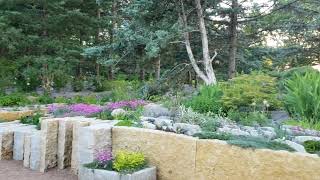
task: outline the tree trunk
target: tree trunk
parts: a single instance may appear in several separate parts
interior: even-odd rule
[[[96,44],[98,45],[100,41],[100,33],[101,31],[100,27],[98,27],[96,35]],[[100,75],[100,63],[99,65],[97,58],[96,61],[96,76],[99,77]],[[101,16],[101,11],[100,6],[98,6],[97,11],[97,19],[100,20]]]
[[[197,15],[199,23],[199,28],[201,35],[202,49],[203,59],[201,60],[205,70],[201,70],[197,63],[192,51],[188,29],[187,20],[187,16],[185,12],[183,0],[180,0],[181,4],[182,11],[181,16],[182,23],[184,27],[184,36],[186,49],[192,66],[198,76],[204,81],[206,85],[212,85],[216,84],[216,79],[212,64],[213,59],[216,57],[217,54],[216,51],[214,55],[211,59],[210,57],[208,41],[207,33],[204,20],[203,9],[202,9],[200,0],[195,0]]]
[[[143,81],[145,80],[145,72],[144,68],[141,68],[140,71],[140,80]]]
[[[156,80],[160,80],[161,66],[161,62],[160,55],[157,59],[156,57],[155,68],[155,78]]]
[[[233,11],[230,16],[230,28],[229,26],[230,32],[230,40],[229,57],[229,61],[228,74],[228,78],[231,79],[234,77],[235,77],[236,71],[236,61],[237,43],[237,29],[238,21],[237,14],[238,0],[232,0],[232,9]]]

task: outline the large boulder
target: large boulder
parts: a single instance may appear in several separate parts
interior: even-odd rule
[[[200,133],[201,131],[201,129],[199,125],[195,125],[184,123],[175,123],[173,126],[173,128],[175,132],[185,134],[191,136],[197,133]]]
[[[144,108],[143,116],[150,117],[154,117],[167,116],[171,116],[171,114],[168,108],[162,106],[162,105],[150,103],[150,104],[145,105]]]
[[[293,138],[293,141],[297,143],[302,144],[306,141],[320,141],[320,137],[308,136],[297,136]]]
[[[279,139],[277,139],[274,141],[281,143],[286,144],[296,151],[299,152],[303,153],[307,153],[305,150],[304,146],[301,145],[292,141]]]

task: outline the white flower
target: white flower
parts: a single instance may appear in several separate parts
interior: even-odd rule
[[[27,85],[28,86],[31,84],[28,82]]]
[[[254,102],[250,105],[255,106],[256,106],[256,102]]]
[[[268,101],[264,99],[263,102],[264,105],[267,105],[268,103]]]

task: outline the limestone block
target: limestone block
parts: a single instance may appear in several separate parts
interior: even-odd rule
[[[31,137],[32,133],[27,133],[29,134],[25,134],[24,139],[24,152],[23,163],[24,167],[30,168],[28,167],[30,167],[30,163],[31,149]]]
[[[42,137],[43,135],[41,131],[38,131],[34,133],[30,136],[30,156],[29,163],[30,169],[38,171],[40,170],[41,156],[42,141]],[[27,157],[28,153],[26,149],[25,152],[25,153]],[[26,144],[28,144],[27,142]]]
[[[81,121],[75,121],[73,125],[73,134],[72,147],[71,164],[71,169],[74,174],[78,174],[78,167],[79,167],[78,163],[79,159],[78,161],[79,154],[78,149],[78,139],[79,131],[80,127],[88,126],[90,125],[90,121],[87,121],[83,120]]]
[[[59,169],[63,169],[71,165],[72,144],[73,133],[73,129],[74,119],[66,118],[62,118],[64,119],[59,119],[59,123],[58,140],[58,152],[57,156],[58,160],[58,167]]]
[[[109,150],[111,151],[112,142],[111,137],[111,131],[112,127],[108,124],[100,123],[101,124],[97,124],[86,127],[80,127],[79,132],[79,141],[78,145],[79,145],[78,149],[79,153],[79,165],[84,164],[92,162],[94,159],[94,155],[97,150]]]
[[[33,114],[35,112],[32,110],[26,110],[22,111],[4,111],[0,112],[0,119],[8,121],[13,121],[19,119],[24,116],[28,116]]]
[[[319,169],[320,167],[320,158],[313,157],[302,153],[292,153],[285,151],[260,150],[245,149],[238,147],[229,145],[225,142],[217,140],[198,140],[197,143],[196,170],[196,177],[193,179],[228,179],[232,180],[245,179],[255,179],[259,180],[270,179],[279,179],[302,180],[314,180],[319,179],[320,175]]]
[[[8,130],[2,130],[0,133],[0,160],[8,160],[12,159],[13,153],[13,132]]]
[[[154,130],[145,129],[128,127],[112,127],[112,147],[113,153],[123,149],[134,151],[139,151],[144,153],[150,165],[157,167],[158,174],[158,178],[162,180],[195,180],[194,176],[195,172],[196,165],[195,160],[196,150],[196,143],[197,139],[188,136]]]
[[[81,166],[79,172],[79,180],[107,180],[105,179],[110,180],[156,180],[156,168],[154,167],[146,168],[139,171],[135,172],[131,174],[121,174],[117,172],[113,171],[104,170],[96,169],[91,169]]]
[[[58,141],[58,120],[56,119],[46,119],[41,122],[41,146],[40,151],[41,149],[40,162],[40,172],[43,172],[48,169],[57,166],[57,161]]]
[[[23,160],[24,154],[24,145],[25,135],[32,132],[36,130],[36,126],[32,126],[34,125],[30,126],[26,126],[18,128],[14,130],[13,129],[14,135],[13,152],[13,159],[16,160]]]

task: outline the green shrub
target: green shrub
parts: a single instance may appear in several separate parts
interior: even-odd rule
[[[229,143],[227,144],[238,146],[243,148],[262,149],[282,150],[292,151],[296,151],[289,146],[285,144],[260,138],[255,137],[243,136],[235,136],[226,142]]]
[[[55,103],[61,103],[70,104],[71,102],[71,100],[67,98],[63,97],[56,97],[54,100]]]
[[[38,97],[38,102],[41,104],[50,104],[54,103],[54,99],[49,95],[47,94],[45,94]]]
[[[115,118],[111,115],[111,111],[105,110],[101,112],[96,114],[92,115],[92,117],[96,117],[97,119],[106,120],[112,120]]]
[[[53,86],[54,88],[59,90],[60,89],[65,87],[68,83],[70,79],[70,76],[64,71],[59,69],[54,71]]]
[[[5,95],[0,97],[0,106],[16,106],[25,105],[29,103],[29,101],[24,95],[15,93],[16,94]]]
[[[138,98],[138,90],[140,85],[138,82],[134,81],[116,80],[114,81],[106,81],[103,83],[104,89],[108,91],[112,91],[111,98],[112,101],[118,101],[125,100],[129,100]]]
[[[195,111],[202,113],[212,112],[213,113],[217,114],[221,112],[222,105],[220,100],[222,96],[222,92],[218,86],[205,86],[201,88],[200,91],[198,95],[193,97],[189,100],[183,103],[186,107],[190,107]]]
[[[35,113],[34,115],[28,116],[27,116],[20,118],[20,123],[25,124],[35,125],[38,127],[36,128],[40,130],[41,124],[40,119],[43,115],[40,113]]]
[[[113,168],[117,171],[123,173],[131,173],[142,169],[145,168],[146,164],[146,160],[143,154],[143,153],[136,152],[120,151],[116,153],[115,159],[113,164]]]
[[[309,140],[310,141],[305,141],[303,145],[304,145],[305,149],[308,153],[316,154],[320,154],[320,143],[319,141],[315,141]]]
[[[84,83],[82,79],[74,79],[72,82],[72,87],[75,92],[79,92],[83,90],[84,88]]]
[[[270,109],[279,109],[282,105],[278,98],[277,90],[276,79],[268,75],[262,73],[252,72],[254,73],[241,75],[230,80],[229,81],[220,83],[220,86],[223,91],[223,95],[221,99],[225,110],[227,111],[231,109],[248,109],[256,108],[256,110],[264,110],[266,107]]]
[[[201,130],[212,131],[216,131],[217,127],[220,125],[219,121],[215,118],[212,117],[211,118],[212,114],[205,115],[194,111],[190,108],[187,108],[183,106],[180,106],[177,111],[177,116],[175,120],[177,122],[181,123],[185,123],[198,125],[203,129]]]
[[[240,124],[248,126],[257,125],[266,125],[268,122],[269,121],[267,116],[268,115],[263,112],[256,112],[258,111],[250,112],[241,112],[233,110],[229,110],[227,114],[228,118]]]
[[[293,78],[288,80],[285,85],[286,85],[286,93],[284,97],[286,107],[290,113],[297,116],[301,119],[305,119],[311,124],[315,124],[319,122],[320,116],[320,73],[316,71],[309,71],[303,75],[297,75]]]

